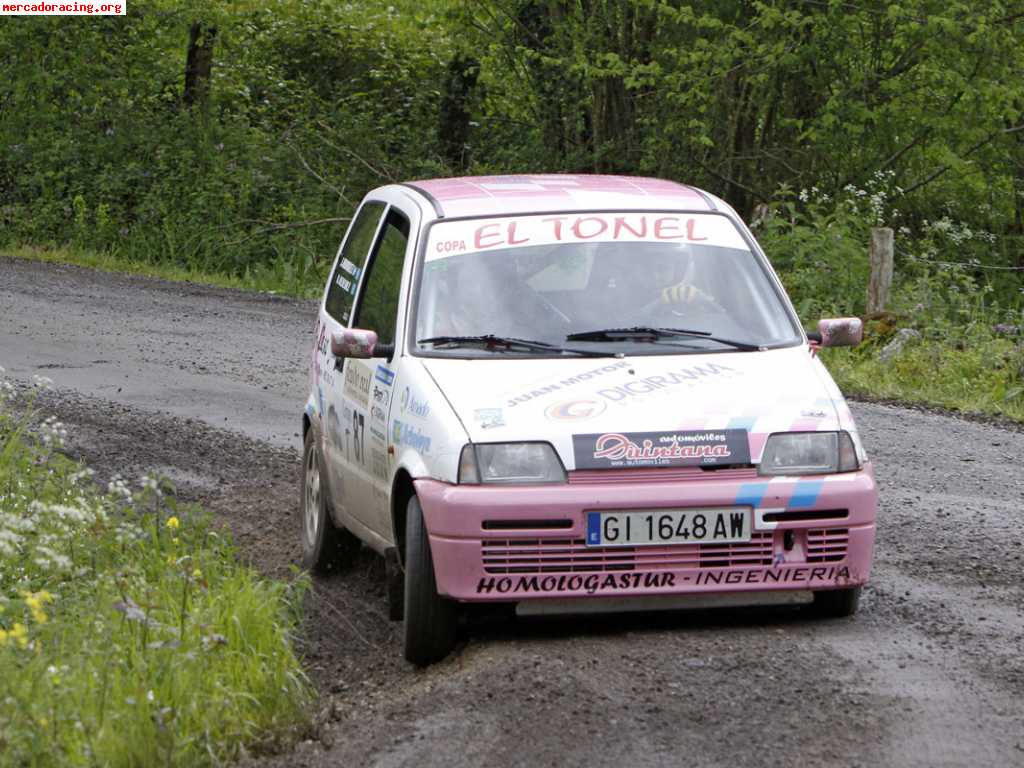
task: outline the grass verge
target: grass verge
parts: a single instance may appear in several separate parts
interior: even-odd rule
[[[103,492],[92,483],[89,472],[60,454],[64,428],[51,418],[35,429],[32,411],[10,407],[11,387],[0,384],[0,435],[0,765],[215,765],[250,750],[288,742],[306,730],[312,690],[290,645],[306,580],[286,584],[267,580],[239,564],[225,533],[213,529],[197,507],[179,508],[168,486],[149,477],[137,491],[117,479]]]
[[[823,361],[845,394],[880,399],[889,399],[935,406],[968,413],[1003,417],[1024,423],[1024,346],[1004,338],[987,338],[968,343],[927,340],[908,346],[888,363],[879,359],[877,346],[869,343],[859,348],[826,350],[822,354]]]

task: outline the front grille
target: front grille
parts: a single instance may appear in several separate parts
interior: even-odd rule
[[[573,521],[569,519],[544,519],[540,520],[518,519],[510,520],[484,520],[481,527],[485,530],[532,530],[555,529],[569,529],[573,527]]]
[[[769,512],[764,514],[763,518],[765,522],[800,522],[826,520],[843,519],[848,518],[848,510],[820,510]]]
[[[835,528],[833,529],[811,529],[807,531],[807,562],[812,563],[843,561],[847,555],[849,539],[849,530],[845,528]]]
[[[751,542],[725,544],[715,543],[661,546],[588,548],[583,538],[488,539],[481,541],[482,559],[485,572],[495,574],[526,573],[554,573],[669,570],[693,568],[717,568],[735,566],[770,566],[772,562],[772,534],[768,532],[753,533]]]

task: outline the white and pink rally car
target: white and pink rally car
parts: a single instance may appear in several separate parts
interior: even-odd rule
[[[702,191],[670,181],[612,176],[532,175],[431,180],[384,186],[366,195],[341,245],[320,306],[303,425],[302,537],[304,566],[323,571],[337,564],[357,537],[387,558],[392,617],[405,620],[405,656],[420,665],[445,657],[454,644],[460,603],[503,602],[522,614],[562,613],[805,602],[822,615],[852,615],[871,566],[877,488],[849,409],[817,355],[818,348],[859,342],[859,319],[822,320],[815,334],[805,334],[782,286],[749,230],[726,203]]]

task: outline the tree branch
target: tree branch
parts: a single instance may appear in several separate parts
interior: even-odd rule
[[[307,171],[311,175],[322,184],[336,193],[340,200],[352,206],[352,202],[346,195],[343,188],[340,189],[328,181],[322,176],[313,170],[297,147],[293,144],[289,143],[288,145],[295,153],[303,166]]]
[[[350,156],[359,162],[370,171],[377,176],[390,182],[395,182],[396,180],[393,175],[388,172],[376,168],[362,157],[347,147],[335,145],[322,136],[321,139],[326,144],[336,150]],[[325,131],[331,131],[330,127],[321,121],[316,122]]]
[[[964,159],[977,150],[988,144],[1000,135],[1007,135],[1016,133],[1024,130],[1024,124],[1009,128],[1001,129],[990,134],[984,139],[978,142],[961,155],[959,159]],[[904,194],[909,194],[924,186],[945,173],[952,167],[952,164],[946,164],[927,176],[922,180],[912,185],[908,188],[904,190]]]
[[[334,217],[322,219],[294,222],[268,223],[268,226],[256,230],[237,240],[226,243],[228,245],[239,245],[260,235],[288,230],[330,223],[350,222],[350,217]]]
[[[732,185],[747,192],[752,195],[757,199],[764,202],[768,202],[769,198],[764,195],[760,192],[745,185],[716,171],[698,159],[694,158],[695,162],[704,170],[719,180]]]

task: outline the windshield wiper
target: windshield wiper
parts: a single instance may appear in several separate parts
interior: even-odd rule
[[[433,344],[435,348],[447,348],[467,346],[476,346],[488,349],[497,349],[510,350],[514,348],[555,353],[570,353],[592,357],[622,357],[621,353],[587,349],[580,349],[561,347],[541,341],[500,336],[492,334],[470,336],[438,336],[417,340],[418,344]]]
[[[568,334],[566,341],[648,341],[653,342],[667,338],[697,338],[715,342],[744,351],[758,351],[762,349],[760,345],[714,336],[708,331],[689,329],[640,326],[624,328],[611,328]]]

